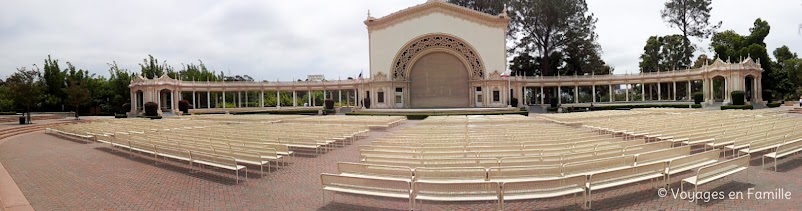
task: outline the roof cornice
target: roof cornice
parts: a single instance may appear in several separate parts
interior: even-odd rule
[[[492,27],[507,29],[510,19],[506,14],[501,14],[496,16],[474,10],[439,0],[431,0],[421,4],[401,10],[380,18],[374,18],[369,16],[364,22],[370,32],[383,29],[400,23],[412,19],[424,16],[433,13],[441,13],[468,21]]]

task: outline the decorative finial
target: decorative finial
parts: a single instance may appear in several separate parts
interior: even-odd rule
[[[367,19],[368,21],[372,21],[376,19],[375,18],[371,16],[370,10],[368,9],[367,15]]]
[[[503,9],[499,15],[501,17],[508,17],[508,16],[507,12],[508,14],[507,6],[505,3],[503,6]]]

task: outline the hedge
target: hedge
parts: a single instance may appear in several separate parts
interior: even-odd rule
[[[742,91],[732,91],[731,94],[732,104],[735,105],[744,105],[745,103],[745,97],[744,99],[745,93]]]
[[[157,116],[158,114],[158,110],[157,112],[159,105],[153,102],[148,102],[144,104],[145,116]]]
[[[115,116],[114,114],[115,118],[127,118],[127,115],[125,114],[115,114]]]
[[[699,104],[704,101],[704,94],[701,92],[696,92],[694,93],[693,94],[694,104]]]
[[[729,105],[727,106],[721,106],[721,110],[738,109],[746,109],[750,110],[754,108],[753,107],[752,105]]]
[[[178,103],[179,111],[181,111],[183,113],[188,113],[189,106],[189,102],[186,100],[180,100]]]
[[[685,104],[635,104],[633,105],[626,105],[604,106],[595,106],[594,104],[593,110],[611,110],[624,109],[645,108],[697,108],[701,108],[701,104],[691,104],[693,105]],[[570,110],[575,111],[582,111],[589,110],[591,107],[570,107]],[[566,110],[566,107],[563,108]]]
[[[779,107],[783,104],[781,103],[777,102],[779,103],[767,103],[767,107],[772,108],[774,108]]]
[[[291,109],[289,110],[274,110],[254,111],[232,112],[228,112],[235,115],[259,114],[265,114],[286,115],[317,115],[318,113],[318,109]]]
[[[353,112],[345,113],[346,115],[361,116],[405,116],[409,120],[422,120],[430,116],[445,116],[468,115],[519,115],[528,116],[528,112],[524,111],[517,111],[513,112],[498,112],[476,113],[453,113],[443,114],[429,113],[411,114],[407,114],[395,113],[397,114],[389,113],[385,114],[377,113],[355,113]]]
[[[0,115],[15,115],[18,113],[14,112],[0,112]]]

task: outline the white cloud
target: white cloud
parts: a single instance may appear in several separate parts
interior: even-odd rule
[[[324,74],[329,78],[354,76],[362,70],[368,72],[368,51],[367,32],[363,22],[369,8],[374,17],[381,17],[396,11],[425,2],[425,0],[405,1],[401,0],[285,1],[273,0],[191,1],[187,0],[171,1],[144,0],[140,1],[100,1],[78,0],[56,1],[34,0],[12,0],[4,2],[0,10],[0,78],[5,78],[18,67],[41,64],[49,54],[63,62],[70,61],[79,68],[88,69],[96,74],[106,75],[107,63],[115,61],[121,66],[134,71],[139,71],[138,63],[151,54],[179,69],[181,63],[197,63],[198,58],[214,70],[249,75],[259,80],[288,80],[305,77],[310,74]],[[637,71],[638,58],[648,36],[672,34],[680,32],[667,26],[660,18],[661,1],[611,0],[589,0],[589,8],[599,19],[597,29],[604,52],[603,58],[620,73]],[[715,1],[712,20],[724,20],[723,29],[733,29],[744,35],[757,17],[767,20],[773,28],[766,42],[770,51],[782,45],[788,45],[793,51],[802,52],[802,38],[798,33],[798,25],[802,23],[802,6],[798,0],[788,0],[757,3],[745,0]],[[708,42],[698,43],[706,48]]]

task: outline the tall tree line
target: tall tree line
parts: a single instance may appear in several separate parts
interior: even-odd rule
[[[597,41],[599,36],[595,33],[597,19],[588,10],[586,0],[450,0],[448,2],[493,15],[497,15],[506,10],[507,16],[511,18],[508,33],[508,40],[515,46],[507,50],[511,56],[510,69],[513,75],[524,75],[529,76],[538,75],[545,76],[566,75],[601,74],[612,74],[613,68],[605,63],[601,58],[602,50]]]
[[[208,68],[201,60],[198,64],[182,64],[181,70],[176,71],[168,64],[148,55],[140,65],[140,72],[131,71],[120,67],[114,62],[108,64],[109,77],[95,75],[88,70],[79,68],[68,62],[63,63],[49,56],[45,59],[40,70],[38,64],[33,65],[33,68],[21,67],[14,73],[4,80],[0,79],[0,112],[21,111],[27,112],[32,111],[74,111],[85,112],[92,108],[98,108],[101,113],[112,113],[123,112],[123,105],[130,102],[130,91],[129,87],[131,80],[139,75],[146,78],[158,78],[167,73],[171,78],[188,81],[217,81],[228,80],[232,81],[247,80],[254,80],[249,76],[225,76],[222,72],[216,73]]]

